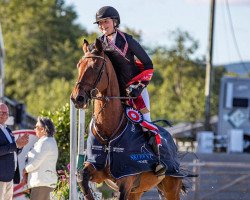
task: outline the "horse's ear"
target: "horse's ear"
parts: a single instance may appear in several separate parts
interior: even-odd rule
[[[88,50],[88,48],[87,48],[89,45],[88,41],[85,39],[84,39],[82,48],[84,53],[86,53]]]
[[[100,52],[102,52],[103,48],[102,46],[102,42],[97,38],[95,42],[95,48]]]

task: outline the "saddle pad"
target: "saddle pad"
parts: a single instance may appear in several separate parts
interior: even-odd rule
[[[98,141],[90,130],[87,142],[87,162],[91,163],[97,170],[102,170],[108,163],[110,166],[110,171],[112,176],[117,179],[125,176],[137,174],[143,172],[149,171],[153,171],[156,163],[159,161],[156,156],[153,152],[145,137],[140,125],[136,125],[129,122],[128,123],[123,131],[123,132],[116,137],[109,141],[108,146],[105,146],[98,142]],[[175,173],[179,171],[179,162],[177,156],[177,149],[171,135],[164,129],[158,126],[162,138],[161,157],[161,161],[167,168],[166,174],[170,174]]]

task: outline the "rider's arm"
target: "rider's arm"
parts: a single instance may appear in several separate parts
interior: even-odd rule
[[[141,73],[134,77],[128,84],[129,85],[133,84],[134,83],[142,83],[146,86],[148,84],[152,77],[153,73],[153,65],[152,61],[148,55],[139,43],[134,39],[133,39],[132,36],[128,37],[128,42],[129,48],[138,59],[141,62],[137,62],[137,66],[141,71]]]
[[[152,61],[146,52],[143,48],[136,40],[132,38],[132,36],[131,36],[129,37],[128,38],[128,42],[129,48],[133,53],[139,60],[142,63],[143,67],[143,72],[144,70],[153,69],[153,65]]]

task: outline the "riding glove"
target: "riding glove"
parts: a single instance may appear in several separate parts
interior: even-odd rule
[[[129,85],[126,89],[127,95],[130,97],[136,97],[140,96],[140,95],[142,91],[146,86],[147,85],[140,82],[136,84],[133,84]]]

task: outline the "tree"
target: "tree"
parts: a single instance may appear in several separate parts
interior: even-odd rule
[[[151,96],[152,118],[167,118],[173,120],[194,122],[203,118],[204,110],[204,82],[205,72],[204,68],[199,61],[192,61],[191,57],[192,57],[198,47],[198,42],[193,39],[188,33],[178,30],[173,32],[174,38],[174,45],[169,49],[162,47],[155,49],[152,59],[155,67],[155,71],[151,86],[149,86]]]
[[[51,83],[45,83],[41,85],[38,86],[34,92],[27,95],[26,99],[27,105],[36,105],[34,106],[30,106],[29,108],[29,112],[38,115],[41,109],[44,110],[49,110],[52,112],[63,106],[60,105],[64,105],[70,101],[70,95],[72,88],[73,84],[72,84],[68,81],[66,81],[64,77],[60,79],[53,79]],[[40,110],[36,108],[41,108]]]
[[[56,0],[40,1],[32,0],[22,1],[14,0],[8,1],[1,1],[0,14],[0,19],[2,26],[6,52],[6,95],[12,98],[14,98],[27,104],[28,111],[33,111],[35,107],[38,110],[43,108],[37,106],[37,101],[43,101],[45,100],[37,98],[37,92],[42,93],[37,89],[46,88],[45,92],[53,92],[54,88],[54,79],[64,79],[61,85],[57,85],[57,87],[68,87],[67,84],[70,84],[75,77],[76,72],[75,67],[77,63],[77,59],[81,57],[81,52],[79,42],[79,37],[87,32],[75,23],[76,14],[72,7],[64,6],[64,0]],[[60,99],[69,99],[69,94],[67,90],[67,93],[58,93]],[[46,100],[52,102],[55,100],[47,97]],[[31,99],[36,99],[36,101],[31,101]],[[57,107],[62,106],[53,104]],[[50,96],[54,98],[55,94]],[[42,102],[41,105],[46,103]],[[38,114],[36,112],[32,114]]]

